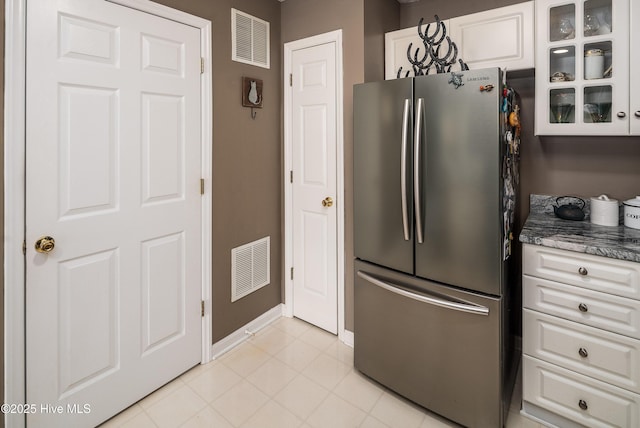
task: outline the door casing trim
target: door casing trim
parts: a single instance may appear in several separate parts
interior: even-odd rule
[[[22,250],[25,239],[25,182],[26,160],[25,152],[26,108],[26,0],[5,0],[5,85],[4,110],[4,310],[4,403],[26,403],[25,316],[25,259]],[[103,0],[191,26],[200,29],[201,56],[204,60],[204,71],[201,75],[201,172],[205,185],[201,208],[202,234],[202,297],[206,312],[202,318],[202,343],[201,364],[211,360],[212,327],[211,314],[211,288],[212,268],[211,263],[212,241],[212,108],[212,25],[211,21],[146,0]],[[5,414],[5,425],[18,428],[26,427],[26,418],[24,414]]]
[[[341,29],[289,42],[284,44],[284,74],[283,78],[284,94],[284,167],[283,171],[284,201],[284,213],[285,257],[283,277],[285,281],[285,303],[284,314],[289,317],[293,317],[293,281],[290,274],[290,270],[293,265],[293,220],[292,215],[293,203],[292,186],[290,180],[290,173],[293,161],[292,156],[292,89],[289,83],[289,77],[292,72],[292,52],[298,50],[328,43],[335,43],[336,79],[336,175],[337,194],[341,198],[336,205],[337,225],[337,294],[338,338],[344,342],[348,339],[345,335],[345,262],[344,235],[345,223],[344,163],[343,68],[343,56],[342,31]]]

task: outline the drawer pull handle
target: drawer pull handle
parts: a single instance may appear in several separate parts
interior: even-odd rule
[[[579,404],[580,409],[585,410],[589,409],[587,404],[586,401],[582,400],[579,400],[578,406]]]
[[[585,313],[588,312],[588,306],[586,304],[582,303],[581,302],[578,306],[578,308],[581,312]]]
[[[580,356],[584,358],[588,357],[588,351],[584,348],[580,348],[578,352]]]
[[[588,274],[588,270],[586,268],[582,267],[581,266],[578,270],[578,273],[583,276],[586,276]]]

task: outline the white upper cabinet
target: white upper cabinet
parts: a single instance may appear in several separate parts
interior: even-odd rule
[[[637,0],[536,0],[536,107],[535,126],[537,135],[621,135],[640,134],[640,103],[638,99],[640,88],[630,75],[630,70],[637,70],[640,63],[637,51],[640,47],[637,22],[640,17]],[[635,18],[629,12],[635,13]]]
[[[534,69],[534,2],[531,1],[450,19],[450,32],[452,40],[459,46],[461,58],[466,62],[470,69],[477,69],[491,67],[498,67],[509,70]]]
[[[399,72],[403,75],[402,71],[411,69],[411,65],[407,58],[407,47],[410,43],[414,46],[421,45],[421,40],[415,28],[408,28],[404,29],[385,33],[385,80],[396,79]]]
[[[446,25],[447,34],[458,48],[457,58],[465,61],[470,69],[497,67],[510,70],[530,69],[534,67],[534,0],[509,6],[441,21]],[[412,42],[411,57],[415,57],[416,47],[420,47],[419,56],[424,54],[424,47],[416,27],[385,33],[385,79],[395,79],[398,75],[398,71],[402,66],[401,77],[405,77],[406,71],[413,69],[407,57],[407,48]],[[427,34],[433,35],[436,27],[432,22]],[[458,71],[461,67],[456,64],[451,68]],[[426,32],[426,23],[421,30]],[[443,48],[448,48],[446,41]]]

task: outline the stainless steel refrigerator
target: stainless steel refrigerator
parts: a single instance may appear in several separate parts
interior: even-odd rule
[[[499,427],[504,425],[512,391],[516,364],[511,316],[514,285],[509,283],[509,230],[511,221],[505,200],[513,197],[504,190],[513,184],[504,182],[513,157],[504,138],[508,120],[503,93],[503,74],[498,68],[432,75],[354,85],[354,243],[356,260],[354,266],[354,366],[363,373],[409,399],[453,421],[469,427]]]

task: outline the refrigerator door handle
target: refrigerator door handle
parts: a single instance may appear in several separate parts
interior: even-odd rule
[[[423,236],[420,191],[420,156],[421,134],[422,123],[423,99],[419,98],[417,101],[417,106],[414,139],[414,199],[416,223],[416,230],[417,242],[422,245],[423,242]]]
[[[415,300],[420,302],[458,311],[487,316],[489,315],[489,309],[483,306],[467,303],[462,303],[458,301],[454,301],[444,300],[440,298],[414,293],[398,287],[378,279],[362,271],[358,271],[356,275],[368,282],[398,295]]]
[[[404,237],[405,241],[410,241],[410,236],[408,215],[407,194],[407,178],[406,174],[407,166],[407,151],[408,137],[409,129],[408,131],[410,108],[410,99],[405,99],[404,104],[402,128],[401,160],[401,195],[402,217]]]

